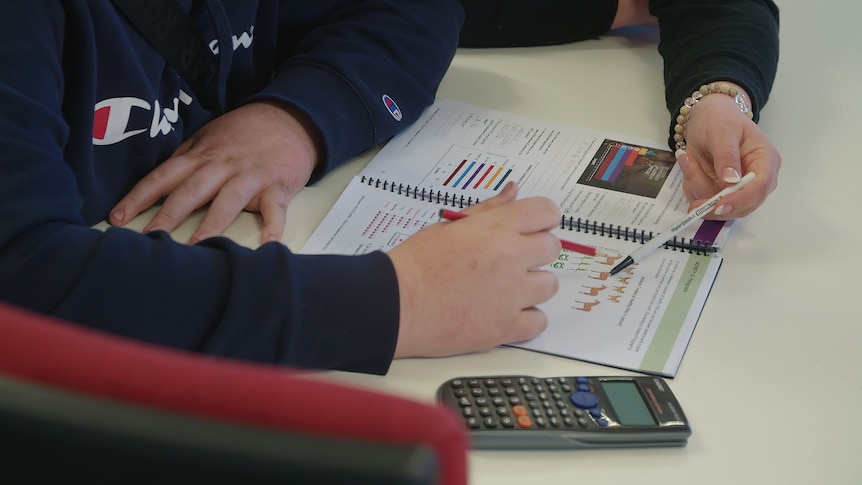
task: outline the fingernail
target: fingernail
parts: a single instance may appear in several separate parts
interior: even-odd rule
[[[732,210],[732,206],[728,204],[721,204],[723,205],[719,205],[714,211],[714,214],[720,216],[728,213]]]
[[[735,168],[731,167],[725,167],[722,171],[722,180],[727,183],[736,183],[740,181],[741,177],[739,173]]]
[[[123,210],[117,209],[112,212],[112,217],[116,222],[120,222],[120,223],[124,222],[125,214]]]
[[[680,168],[684,170],[689,164],[689,159],[686,151],[681,149],[675,152],[675,156],[680,166]]]

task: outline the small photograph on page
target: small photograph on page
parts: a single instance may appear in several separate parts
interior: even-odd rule
[[[668,150],[640,146],[615,140],[605,139],[599,147],[579,180],[580,184],[656,199],[676,162],[673,153]]]

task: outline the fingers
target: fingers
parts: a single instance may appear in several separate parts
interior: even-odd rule
[[[283,235],[285,226],[287,208],[290,198],[288,191],[286,189],[277,187],[270,187],[263,192],[260,199],[260,210],[264,223],[261,239],[261,243],[280,241]]]
[[[114,225],[122,226],[130,221],[144,210],[150,207],[165,195],[169,194],[187,178],[197,168],[180,157],[174,156],[159,165],[137,183],[130,192],[119,201],[111,211],[109,215],[109,222]],[[188,145],[184,144],[177,150],[177,154]]]
[[[508,206],[509,210],[514,213],[513,217],[517,223],[516,228],[524,234],[547,231],[558,226],[561,218],[559,209],[555,202],[550,199],[543,197],[532,197],[512,203]]]
[[[165,200],[157,213],[144,229],[144,233],[157,230],[172,231],[194,211],[211,201],[222,188],[227,186],[235,173],[228,164],[211,162],[204,164],[185,177],[183,181],[170,190],[170,194]],[[232,186],[233,192],[223,196],[222,205],[230,204],[225,199],[229,200],[238,196],[243,190],[234,182]],[[171,160],[172,162],[183,163],[190,166],[200,165],[192,162],[193,156],[181,156]]]
[[[212,197],[212,202],[199,226],[188,242],[194,244],[204,239],[221,234],[244,208],[248,205],[259,189],[259,183],[252,177],[245,176],[241,174],[231,178],[223,185],[219,185],[220,181],[216,179],[210,179],[204,183],[209,183],[208,191],[191,194],[182,190],[178,190],[168,198],[160,212],[176,210],[176,214],[185,219],[193,210],[202,205]],[[175,198],[180,201],[173,205],[168,206]]]
[[[421,230],[388,252],[397,273],[401,306],[401,323],[396,350],[396,357],[450,355],[478,350],[532,338],[547,327],[547,318],[537,306],[549,300],[560,288],[556,273],[534,269],[554,261],[560,254],[560,240],[549,230],[558,224],[559,210],[550,199],[532,198],[498,203],[514,194],[504,192],[498,200],[489,202],[471,217],[429,226]]]
[[[536,337],[544,331],[548,325],[548,319],[546,314],[536,307],[530,307],[521,311],[512,327],[512,331],[507,333],[504,338],[501,339],[497,345],[502,345],[526,341]]]
[[[497,195],[478,204],[469,207],[463,210],[464,213],[469,214],[474,214],[492,209],[503,205],[516,199],[518,194],[518,188],[516,183],[509,181]]]
[[[727,220],[746,216],[763,204],[769,194],[775,189],[781,161],[780,154],[756,124],[745,116],[740,116],[739,109],[734,100],[728,96],[710,95],[702,98],[692,112],[685,129],[687,149],[676,153],[677,160],[683,174],[683,191],[692,209],[722,189],[738,182],[745,173],[753,172],[757,174],[757,178],[739,191],[722,198],[719,204],[706,218],[710,219]]]

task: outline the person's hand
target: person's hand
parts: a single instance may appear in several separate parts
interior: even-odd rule
[[[615,17],[610,28],[614,29],[638,25],[657,26],[658,22],[657,18],[651,15],[649,11],[649,0],[618,0]]]
[[[534,337],[547,327],[547,316],[535,306],[548,300],[556,293],[559,283],[555,274],[534,269],[557,259],[561,250],[560,240],[549,231],[558,225],[561,212],[551,200],[544,198],[531,198],[515,201],[518,187],[512,182],[498,196],[464,210],[472,216],[460,220],[435,224],[424,228],[388,252],[397,273],[400,296],[400,324],[395,357],[429,357],[451,355],[481,350]]]
[[[183,143],[172,156],[139,181],[131,191],[114,207],[109,216],[109,223],[123,225],[162,198],[167,196],[157,213],[145,228],[144,232],[159,230],[172,231],[195,210],[211,202],[201,223],[190,239],[191,244],[222,233],[243,209],[261,213],[263,220],[261,242],[279,241],[284,231],[286,209],[289,202],[308,181],[317,161],[317,132],[303,114],[288,105],[274,102],[255,102],[240,107],[211,121]]]
[[[782,160],[776,148],[756,124],[741,114],[735,101],[727,95],[717,93],[705,96],[698,101],[685,125],[686,153],[677,152],[677,160],[684,175],[683,190],[692,209],[722,189],[737,182],[745,173],[756,172],[756,178],[740,190],[723,198],[706,219],[727,220],[746,216],[763,204],[769,194],[777,188],[778,175]]]

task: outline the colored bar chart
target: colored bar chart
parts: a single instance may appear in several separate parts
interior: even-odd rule
[[[647,148],[640,147],[623,144],[615,144],[610,147],[607,155],[596,172],[595,177],[599,180],[606,182],[614,182],[624,167],[633,165],[638,155],[646,155]]]
[[[485,189],[498,190],[509,177],[512,173],[512,169],[492,164],[482,163],[475,160],[471,161],[464,159],[457,165],[455,170],[447,177],[443,184],[446,187],[465,189],[469,188],[476,189],[480,188]]]

